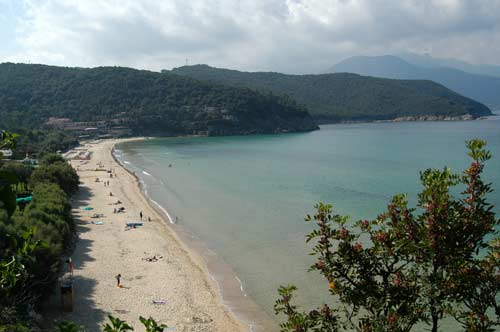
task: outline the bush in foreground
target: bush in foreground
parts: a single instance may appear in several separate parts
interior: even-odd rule
[[[306,221],[315,221],[317,228],[307,236],[307,242],[314,241],[313,254],[317,261],[310,267],[324,276],[329,293],[342,304],[335,309],[325,304],[316,310],[301,313],[293,303],[294,286],[280,287],[280,298],[275,305],[276,314],[285,314],[287,320],[281,324],[282,331],[304,332],[309,331],[332,331],[351,330],[364,332],[411,331],[415,329],[416,324],[427,325],[431,331],[436,332],[443,319],[454,318],[465,332],[494,331],[500,324],[500,305],[498,301],[500,288],[500,240],[497,229],[500,223],[486,199],[492,185],[483,182],[482,175],[485,163],[492,156],[484,149],[486,142],[472,139],[467,145],[472,162],[462,174],[454,174],[447,168],[441,170],[429,169],[421,173],[422,191],[419,195],[418,208],[409,208],[406,195],[396,195],[388,205],[386,211],[373,220],[363,220],[353,224],[348,222],[348,217],[334,214],[330,205],[318,204],[316,215],[306,217]],[[452,194],[456,189],[463,190],[458,198]]]

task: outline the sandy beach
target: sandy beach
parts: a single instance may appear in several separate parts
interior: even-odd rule
[[[73,313],[59,314],[54,318],[71,320],[86,327],[89,332],[99,332],[107,319],[107,315],[113,315],[126,321],[137,330],[142,330],[139,316],[150,317],[169,326],[168,331],[214,331],[226,332],[247,331],[248,327],[237,319],[223,303],[216,284],[210,277],[202,260],[184,245],[156,211],[150,206],[142,193],[135,177],[129,173],[113,160],[111,153],[113,147],[120,140],[107,140],[94,144],[85,144],[84,148],[92,153],[89,161],[72,160],[71,164],[77,170],[81,183],[80,192],[73,198],[73,212],[77,226],[78,238],[72,257],[74,268],[74,309]],[[126,223],[143,221],[143,226],[126,230]],[[118,287],[115,277],[121,273],[122,288]],[[123,213],[114,213],[114,209],[125,208]],[[91,218],[95,214],[104,214],[99,218]],[[110,178],[109,169],[114,173]],[[141,210],[143,217],[141,221],[140,216]]]

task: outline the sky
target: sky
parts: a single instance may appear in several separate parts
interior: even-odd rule
[[[500,0],[71,0],[0,0],[0,62],[42,63],[51,65],[92,67],[99,66],[124,66],[158,71],[188,64],[202,63],[220,67],[251,71],[275,71],[289,73],[321,73],[341,60],[353,55],[374,55],[395,54],[403,52],[426,53],[436,57],[454,58],[473,63],[486,63],[500,65]]]

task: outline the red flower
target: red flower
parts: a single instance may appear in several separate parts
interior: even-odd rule
[[[363,247],[361,243],[357,242],[354,246],[354,250],[358,253],[362,251]]]
[[[349,235],[349,230],[345,229],[347,228],[344,228],[344,227],[340,229],[340,238],[346,240]]]
[[[380,242],[382,242],[386,240],[386,234],[380,231],[375,234],[375,239]]]

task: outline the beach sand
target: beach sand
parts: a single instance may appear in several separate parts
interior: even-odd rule
[[[61,314],[59,310],[52,309],[52,319],[71,320],[86,327],[88,332],[101,331],[103,324],[108,321],[107,315],[112,315],[126,321],[138,331],[144,330],[138,316],[150,317],[169,326],[169,331],[226,331],[230,332],[247,331],[248,327],[236,318],[223,303],[216,284],[211,278],[201,258],[187,248],[167,225],[160,215],[151,207],[141,191],[136,179],[112,159],[111,151],[118,140],[106,140],[84,146],[93,153],[89,161],[71,160],[80,177],[81,185],[79,193],[73,198],[73,212],[77,226],[78,238],[72,257],[74,268],[74,309],[72,313]],[[125,231],[126,222],[141,222],[139,214],[142,210],[144,226]],[[115,277],[120,273],[123,288],[117,288]],[[113,213],[114,208],[125,207],[125,213]],[[163,256],[156,261],[151,262],[144,259],[153,256]],[[111,178],[106,170],[114,170],[116,175]],[[90,218],[94,214],[104,214],[103,218]],[[97,163],[102,163],[102,169],[97,171]],[[57,296],[51,305],[56,308]],[[104,185],[104,181],[109,181],[109,187]],[[122,204],[113,205],[118,199]],[[89,212],[84,207],[93,207]],[[154,305],[153,301],[162,301]]]

